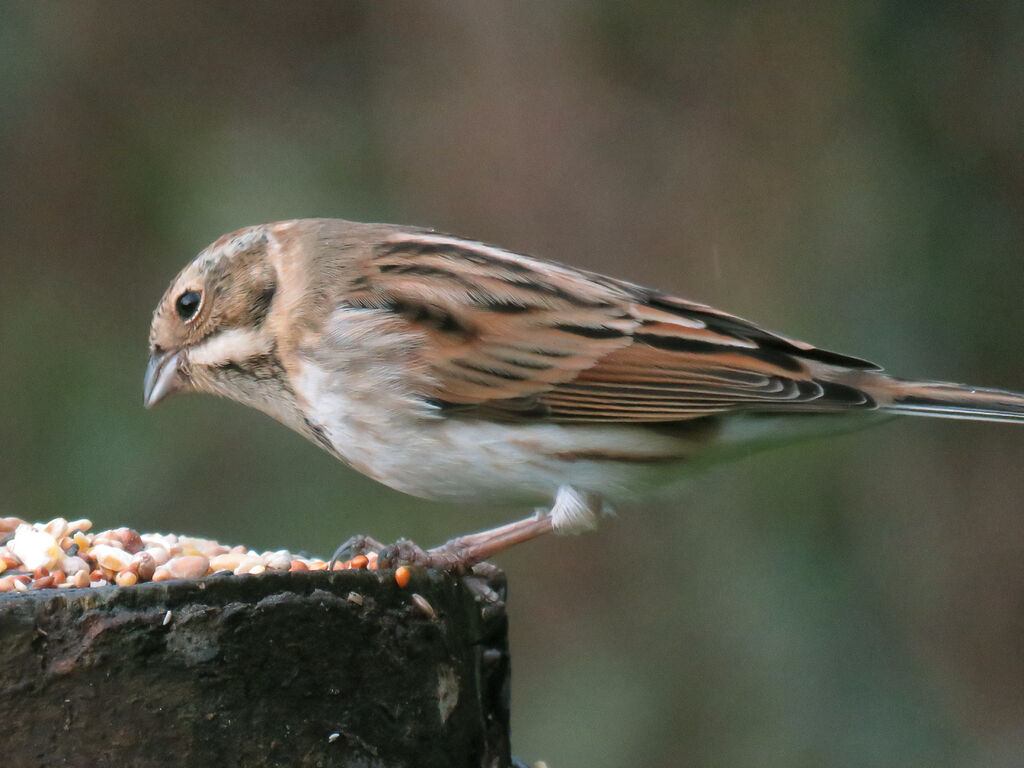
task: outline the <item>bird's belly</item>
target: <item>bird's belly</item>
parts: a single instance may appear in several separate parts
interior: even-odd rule
[[[298,372],[296,390],[305,402],[305,416],[313,434],[324,437],[337,455],[360,472],[392,488],[423,498],[516,503],[549,502],[560,486],[569,485],[618,499],[678,474],[680,465],[704,449],[709,434],[707,429],[661,431],[640,425],[617,424],[513,423],[455,416],[433,410],[398,387],[358,387],[367,378],[339,377],[309,362]]]
[[[517,425],[494,422],[448,420],[434,418],[383,436],[375,429],[351,431],[351,450],[338,449],[345,459],[362,472],[395,489],[424,498],[500,502],[548,502],[562,484],[597,492],[613,499],[625,498],[678,474],[686,459],[699,451],[699,447],[683,439],[657,435],[642,427],[590,425],[538,424]]]

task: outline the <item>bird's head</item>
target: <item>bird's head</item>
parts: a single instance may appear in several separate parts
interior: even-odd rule
[[[144,382],[144,405],[151,408],[174,391],[204,391],[252,403],[251,396],[267,388],[256,386],[279,369],[273,335],[264,325],[277,291],[277,275],[267,255],[273,233],[267,225],[244,229],[223,237],[204,250],[174,279],[155,310],[149,336],[150,359]]]

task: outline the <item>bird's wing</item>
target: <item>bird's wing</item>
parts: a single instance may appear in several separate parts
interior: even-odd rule
[[[822,372],[878,370],[877,366],[769,332],[751,323],[708,307],[619,281],[456,238],[428,233],[400,232],[377,247],[346,299],[349,306],[388,310],[428,339],[419,351],[432,387],[420,395],[438,405],[491,418],[597,422],[659,422],[685,420],[733,410],[823,409],[834,410],[875,406],[871,398],[859,389],[822,378]]]

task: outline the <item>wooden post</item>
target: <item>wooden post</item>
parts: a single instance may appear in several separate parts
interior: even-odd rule
[[[0,595],[0,754],[5,765],[258,766],[376,766],[430,768],[505,768],[509,766],[507,621],[501,607],[486,609],[462,582],[444,573],[415,569],[408,587],[398,588],[392,571],[266,573],[258,576],[212,576],[196,580],[150,583],[124,588],[49,589]],[[489,585],[504,598],[504,577],[497,574]]]

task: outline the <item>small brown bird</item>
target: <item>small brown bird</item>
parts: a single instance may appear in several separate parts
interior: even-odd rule
[[[477,562],[504,547],[551,530],[576,531],[592,527],[605,503],[672,479],[683,466],[757,443],[838,425],[837,415],[883,413],[1024,422],[1024,395],[1005,391],[896,379],[871,363],[787,338],[724,312],[647,288],[426,229],[309,218],[254,226],[223,237],[204,250],[176,277],[153,314],[144,398],[148,408],[178,389],[218,394],[258,409],[291,427],[355,469],[393,488],[425,498],[553,504],[550,509],[498,529],[453,540],[422,561],[445,564]]]

